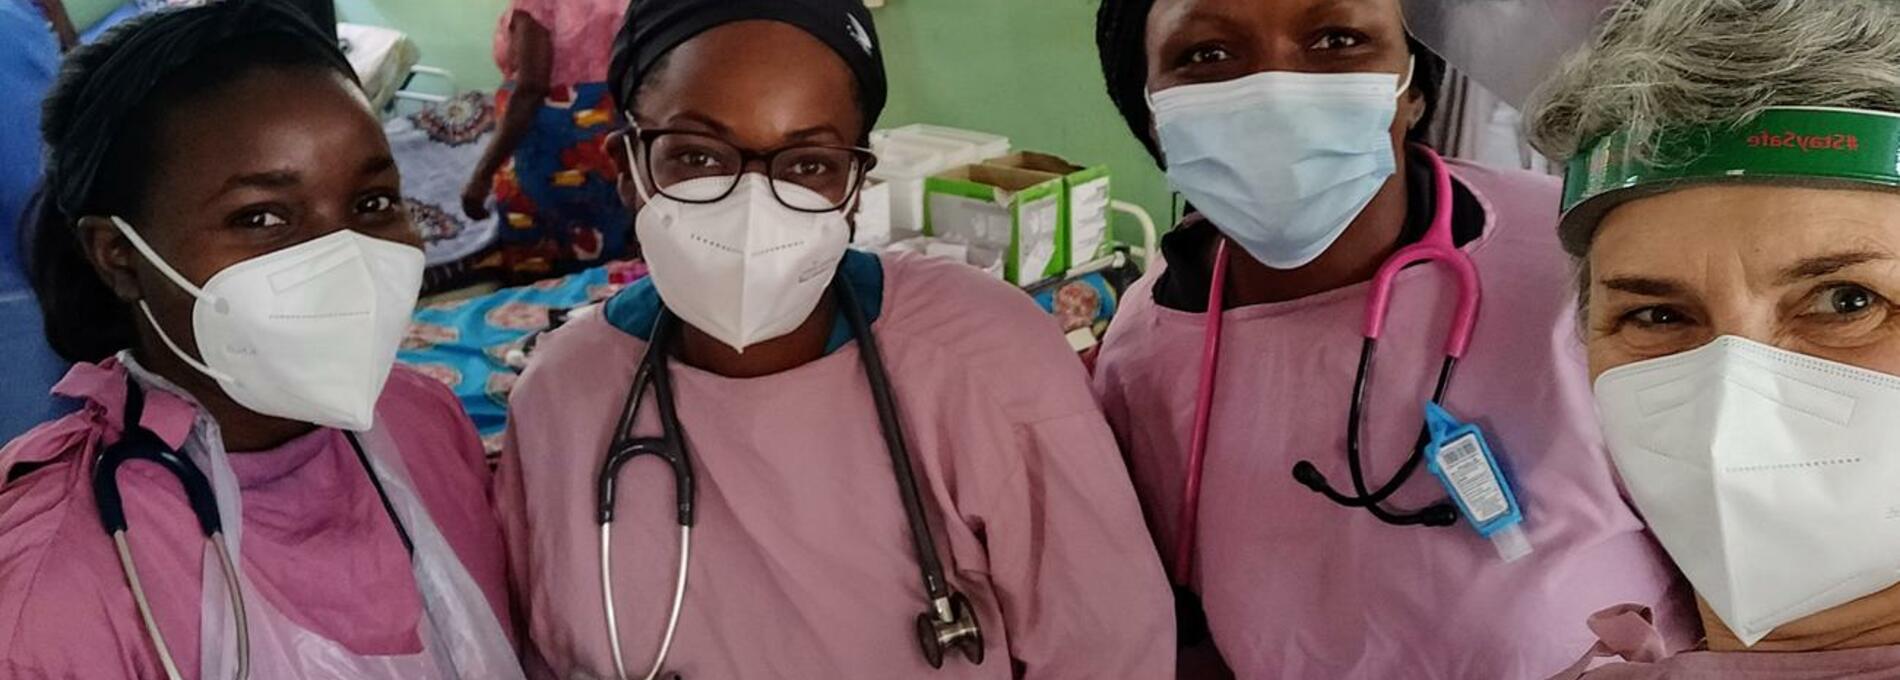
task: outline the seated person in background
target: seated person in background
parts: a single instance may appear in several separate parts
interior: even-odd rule
[[[641,678],[661,669],[691,678],[1162,678],[1173,669],[1173,632],[1166,583],[1108,428],[1087,390],[1085,373],[1053,320],[1020,291],[958,262],[847,251],[857,194],[874,159],[864,147],[884,105],[887,83],[870,11],[858,0],[645,0],[634,4],[617,44],[612,83],[632,127],[611,143],[652,274],[589,315],[545,336],[516,390],[497,491],[518,594],[529,625],[530,671],[553,677]]]
[[[1590,621],[1601,640],[1591,657],[1621,655],[1621,660],[1590,672],[1588,657],[1562,678],[1900,678],[1900,542],[1894,498],[1900,487],[1900,169],[1900,4],[1885,0],[1633,0],[1617,8],[1594,45],[1568,63],[1529,111],[1534,141],[1546,155],[1569,162],[1561,239],[1578,261],[1591,373],[1606,439],[1630,496],[1699,595],[1704,643],[1695,650],[1668,656],[1640,606],[1613,607]]]
[[[247,656],[250,677],[275,680],[521,678],[511,644],[502,547],[479,442],[451,394],[426,377],[390,368],[419,289],[423,260],[418,235],[400,204],[400,180],[379,125],[338,46],[300,12],[276,0],[241,0],[143,15],[72,54],[47,104],[48,179],[29,263],[52,346],[75,365],[55,391],[83,404],[77,413],[41,425],[0,450],[0,678],[231,678]]]

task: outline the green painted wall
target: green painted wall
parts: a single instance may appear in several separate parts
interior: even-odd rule
[[[889,126],[922,121],[1008,134],[1017,148],[1057,153],[1082,164],[1108,163],[1114,173],[1116,198],[1141,204],[1166,228],[1171,198],[1164,179],[1106,97],[1094,40],[1094,16],[1099,0],[888,0],[887,6],[875,11],[892,81],[892,101],[883,123]],[[1125,237],[1135,233],[1130,225],[1118,225]]]
[[[447,69],[455,74],[461,88],[493,89],[499,82],[500,77],[492,55],[492,40],[500,13],[507,4],[506,0],[337,0],[339,20],[347,22],[392,27],[409,33],[421,49],[425,64]]]
[[[1104,93],[1093,38],[1095,8],[1099,0],[891,0],[875,12],[892,81],[892,98],[883,124],[890,126],[922,121],[1009,135],[1018,148],[1056,153],[1085,164],[1109,163],[1115,175],[1116,197],[1143,205],[1165,226],[1171,204],[1165,182],[1139,144],[1133,140]],[[491,55],[493,28],[507,0],[338,0],[339,16],[345,21],[395,27],[411,34],[423,50],[425,63],[454,71],[461,87],[492,89],[500,79]],[[69,10],[82,25],[97,19],[122,0],[67,0]],[[1122,224],[1124,237],[1133,237],[1132,225]]]

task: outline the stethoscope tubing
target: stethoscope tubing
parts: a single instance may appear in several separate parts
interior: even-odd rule
[[[1359,447],[1359,427],[1376,344],[1381,337],[1398,273],[1414,263],[1437,262],[1449,269],[1459,285],[1459,302],[1446,344],[1446,358],[1438,376],[1432,398],[1433,403],[1442,403],[1458,362],[1466,354],[1475,328],[1482,292],[1475,266],[1468,255],[1455,246],[1451,233],[1453,195],[1448,165],[1434,150],[1419,147],[1433,168],[1435,202],[1433,223],[1422,242],[1399,250],[1383,264],[1371,283],[1364,323],[1364,337],[1348,419],[1348,463],[1355,493],[1352,497],[1333,490],[1306,460],[1295,466],[1295,478],[1339,505],[1365,508],[1383,522],[1396,525],[1446,525],[1443,503],[1417,513],[1395,514],[1380,506],[1411,479],[1422,459],[1423,439],[1394,477],[1374,490],[1366,483]],[[1172,576],[1178,586],[1188,584],[1192,576],[1204,465],[1209,442],[1224,315],[1224,298],[1230,243],[1222,236],[1216,251],[1206,313],[1200,381],[1197,389],[1195,416],[1179,514]]]
[[[678,628],[690,564],[690,546],[696,496],[691,459],[675,407],[669,375],[667,341],[675,320],[662,308],[641,361],[597,481],[597,512],[603,604],[617,680],[628,680],[627,665],[620,642],[619,624],[612,581],[611,534],[618,476],[623,465],[642,455],[653,455],[666,460],[674,470],[680,532],[680,558],[666,631],[646,680],[653,680],[661,674]],[[945,626],[953,627],[951,641],[969,636],[980,644],[980,632],[972,611],[968,621],[961,621],[957,609],[961,596],[952,591],[940,559],[902,429],[894,393],[875,337],[850,283],[841,277],[834,286],[839,304],[858,341],[860,355],[912,537],[913,547],[929,605],[928,614]],[[630,435],[639,415],[641,399],[650,385],[653,389],[663,432],[659,438],[635,438]],[[980,648],[972,659],[980,664]]]
[[[96,507],[105,531],[113,541],[122,572],[132,593],[143,624],[153,643],[168,680],[182,680],[182,675],[155,617],[128,540],[130,530],[116,476],[126,462],[145,461],[162,467],[178,479],[205,540],[212,546],[223,575],[237,635],[235,679],[248,680],[252,662],[252,642],[243,588],[232,556],[226,544],[216,495],[203,471],[141,424],[145,401],[143,388],[128,374],[121,439],[99,455],[91,479]],[[405,548],[413,560],[413,543],[355,432],[345,434]]]

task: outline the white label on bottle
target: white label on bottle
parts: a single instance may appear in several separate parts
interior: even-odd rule
[[[1437,463],[1475,524],[1483,524],[1508,512],[1510,507],[1501,485],[1476,435],[1468,433],[1437,449]]]

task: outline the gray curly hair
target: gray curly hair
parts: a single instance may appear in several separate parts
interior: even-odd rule
[[[1660,132],[1684,126],[1747,122],[1765,108],[1781,106],[1825,106],[1900,112],[1900,0],[1624,0],[1610,15],[1591,46],[1570,57],[1534,97],[1527,115],[1531,143],[1546,156],[1565,162],[1601,136],[1620,128],[1630,130],[1634,154],[1641,160],[1669,162],[1653,157]]]

